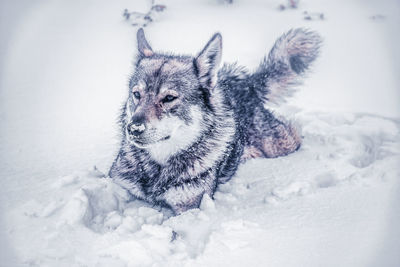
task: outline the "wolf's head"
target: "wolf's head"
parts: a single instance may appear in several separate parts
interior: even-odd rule
[[[139,54],[136,66],[135,72],[131,78],[129,86],[129,97],[125,107],[124,128],[127,140],[140,148],[145,148],[157,153],[170,154],[186,147],[195,141],[205,129],[205,120],[204,113],[213,109],[210,100],[210,94],[215,86],[217,80],[216,73],[221,60],[222,40],[220,33],[215,34],[196,57],[186,56],[176,56],[161,54],[154,52],[145,38],[143,30],[139,29],[137,33],[138,49]]]

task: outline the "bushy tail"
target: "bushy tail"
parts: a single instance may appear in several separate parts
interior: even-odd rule
[[[310,66],[312,62],[316,59],[319,53],[319,49],[322,41],[320,36],[315,32],[310,31],[301,28],[293,29],[280,37],[275,43],[268,56],[262,62],[257,70],[252,76],[258,96],[266,103],[270,103],[279,104],[285,101],[285,97],[290,96],[297,85],[301,84],[301,79],[305,72]]]

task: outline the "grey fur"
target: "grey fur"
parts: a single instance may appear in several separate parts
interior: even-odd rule
[[[200,53],[195,57],[170,55],[153,52],[145,38],[142,28],[137,33],[139,54],[134,73],[130,79],[129,96],[122,110],[120,120],[123,136],[119,153],[110,170],[109,176],[128,188],[133,195],[150,203],[170,208],[177,214],[192,208],[198,207],[204,194],[213,195],[218,184],[228,181],[234,174],[240,162],[253,157],[276,157],[286,155],[298,149],[301,142],[300,133],[289,123],[276,117],[264,107],[264,102],[273,101],[289,91],[288,87],[298,84],[302,75],[317,56],[320,44],[320,38],[316,33],[300,29],[292,30],[278,39],[268,56],[260,65],[256,72],[251,74],[246,69],[235,64],[225,65],[218,71],[222,50],[222,38],[219,33],[215,34]]]

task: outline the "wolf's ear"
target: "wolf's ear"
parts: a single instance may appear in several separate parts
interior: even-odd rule
[[[152,49],[148,43],[145,37],[144,32],[142,28],[141,28],[137,31],[137,35],[138,49],[141,56],[148,57],[152,56],[154,53]]]
[[[214,87],[216,83],[217,79],[216,74],[221,60],[222,48],[222,36],[217,32],[209,41],[203,49],[195,59],[194,63],[197,70],[197,73],[201,84],[205,87],[210,89]]]

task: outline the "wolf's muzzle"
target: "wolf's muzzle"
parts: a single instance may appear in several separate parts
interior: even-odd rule
[[[137,136],[141,135],[145,130],[146,128],[144,124],[143,123],[139,124],[130,123],[127,127],[127,130],[130,135]]]

